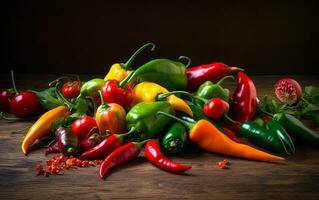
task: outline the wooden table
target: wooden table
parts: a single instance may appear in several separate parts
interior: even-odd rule
[[[319,151],[300,144],[296,144],[296,154],[290,157],[282,164],[274,164],[251,161],[227,157],[200,151],[193,152],[180,156],[170,156],[175,161],[192,165],[192,169],[184,175],[175,175],[160,170],[149,163],[142,156],[135,160],[116,169],[103,181],[97,176],[98,167],[93,167],[67,171],[64,176],[51,176],[47,178],[42,176],[35,176],[35,164],[49,159],[43,155],[43,149],[35,151],[26,156],[21,153],[20,146],[24,133],[18,134],[11,133],[12,131],[30,126],[33,122],[24,122],[12,123],[0,120],[0,199],[116,199],[120,198],[131,199],[161,199],[262,199],[319,199]],[[21,88],[37,89],[45,88],[47,83],[59,75],[16,75],[17,85]],[[257,87],[258,95],[271,94],[273,85],[281,76],[252,76]],[[302,85],[319,84],[318,76],[294,76]],[[230,170],[221,170],[215,164],[225,158],[229,159],[231,163]],[[9,79],[2,73],[0,84],[9,84]],[[226,82],[227,87],[234,88],[234,83]],[[94,76],[88,75],[80,77],[84,80]]]

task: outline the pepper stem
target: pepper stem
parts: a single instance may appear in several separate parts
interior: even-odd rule
[[[148,139],[140,142],[131,142],[139,149],[140,149],[149,141],[153,139]]]
[[[60,82],[57,82],[55,87],[55,91],[56,95],[58,98],[60,100],[70,108],[75,109],[76,109],[76,106],[74,105],[65,98],[64,97],[61,93],[59,87],[58,87]]]
[[[194,125],[194,123],[188,122],[182,119],[176,117],[176,116],[160,111],[159,111],[155,114],[159,115],[160,114],[173,119],[179,122],[184,125],[187,129],[191,130]]]
[[[151,49],[151,51],[154,51],[155,48],[155,44],[153,43],[148,43],[144,45],[137,50],[135,52],[127,61],[127,62],[123,64],[124,63],[120,64],[123,69],[126,70],[130,67],[132,63],[139,54],[145,49],[149,47],[153,47]]]
[[[135,74],[136,71],[134,71],[132,72],[121,81],[118,85],[119,87],[123,88],[124,85],[129,82],[134,78]]]
[[[233,73],[236,72],[244,71],[244,69],[243,68],[235,67],[228,67],[228,69],[227,67],[228,71]]]
[[[234,80],[236,78],[234,76],[230,75],[228,76],[226,76],[220,79],[216,84],[219,85],[225,80],[230,78]]]
[[[101,104],[104,108],[108,108],[109,106],[106,102],[104,98],[103,97],[101,90],[98,90],[98,92],[100,96],[101,100]]]
[[[17,94],[18,94],[18,90],[17,90],[14,77],[14,73],[12,69],[10,72],[11,72],[11,79],[14,93]]]
[[[181,56],[178,58],[181,62],[181,60],[186,60],[187,62],[185,66],[185,68],[188,68],[189,67],[191,63],[191,59],[189,57],[185,56]]]
[[[207,103],[208,101],[208,100],[194,95],[188,92],[184,91],[173,91],[171,92],[165,93],[161,93],[156,96],[156,100],[160,101],[165,100],[168,96],[177,94],[181,94],[191,98],[194,99],[196,99],[202,101],[203,103]]]
[[[237,124],[237,122],[229,117],[227,113],[224,113],[224,117],[232,123],[235,124]]]
[[[117,134],[114,136],[118,137],[116,138],[122,142],[125,137],[135,132],[136,132],[137,128],[136,127],[132,127],[128,132],[121,134]]]

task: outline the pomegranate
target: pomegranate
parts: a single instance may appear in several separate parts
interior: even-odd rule
[[[287,103],[285,104],[292,105],[297,103],[300,101],[302,94],[302,89],[300,85],[296,80],[289,78],[284,78],[280,80],[275,84],[275,91],[276,97],[283,103]]]

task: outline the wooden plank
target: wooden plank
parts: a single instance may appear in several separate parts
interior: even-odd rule
[[[318,150],[296,143],[296,155],[289,157],[283,164],[274,164],[244,160],[222,156],[201,151],[195,151],[179,156],[170,156],[173,160],[194,166],[191,170],[184,175],[176,175],[165,172],[148,163],[143,156],[112,171],[105,181],[101,180],[98,176],[98,167],[93,167],[75,170],[68,170],[64,176],[51,176],[47,178],[42,176],[35,176],[35,164],[46,160],[42,149],[34,151],[27,156],[21,154],[20,146],[24,133],[12,134],[11,131],[31,126],[32,122],[25,122],[11,123],[1,120],[0,125],[0,199],[73,199],[78,198],[89,199],[157,199],[161,198],[168,199],[257,199],[319,199],[319,161]],[[44,88],[47,82],[57,76],[47,75],[18,75],[18,83],[25,87]],[[279,77],[275,76],[253,76],[259,95],[271,94],[272,86]],[[309,84],[318,84],[318,77],[297,76],[296,78],[304,85]],[[216,166],[217,162],[226,158],[232,163],[229,170],[221,170]],[[234,87],[234,83],[227,81],[227,87]],[[0,84],[9,81],[2,78]]]

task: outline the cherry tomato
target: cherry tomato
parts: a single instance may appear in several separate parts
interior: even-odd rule
[[[86,139],[91,135],[98,132],[98,128],[95,119],[89,116],[85,116],[75,120],[72,124],[72,132],[78,137],[79,141],[82,141]]]
[[[70,99],[74,98],[78,96],[80,92],[80,85],[79,81],[75,80],[74,81],[70,81],[66,83],[64,83],[61,89],[61,92],[64,97],[68,99]]]
[[[12,96],[13,98],[13,93],[8,90],[4,90],[0,91],[0,108],[1,112],[2,110],[6,111],[10,111],[10,103]]]
[[[217,119],[221,117],[223,114],[228,112],[229,110],[229,104],[225,101],[220,98],[213,98],[207,103],[203,106],[203,111],[205,114],[206,115],[213,119]]]
[[[40,107],[39,100],[36,94],[35,94],[31,92],[20,92],[11,99],[10,106],[11,111],[15,116],[20,117],[28,117],[36,114],[38,111]]]

